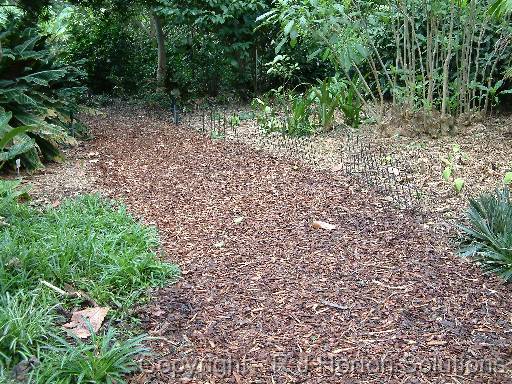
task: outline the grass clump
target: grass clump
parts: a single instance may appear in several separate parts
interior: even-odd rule
[[[128,338],[111,327],[105,327],[86,341],[70,339],[59,325],[69,320],[61,315],[68,310],[78,309],[85,304],[76,298],[63,297],[42,284],[43,280],[61,288],[81,291],[98,304],[117,309],[109,313],[121,318],[128,308],[146,297],[147,288],[163,285],[179,275],[177,266],[159,260],[157,256],[159,241],[156,229],[142,224],[133,218],[122,204],[94,195],[87,195],[64,201],[60,206],[39,210],[18,202],[26,193],[16,182],[0,181],[0,383],[15,382],[19,366],[29,362],[33,365],[24,374],[23,380],[38,383],[122,383],[124,375],[138,369],[133,356],[148,352],[142,345],[146,336]]]
[[[33,292],[19,291],[13,295],[6,293],[0,296],[0,366],[6,367],[21,360],[27,360],[32,356],[37,356],[39,347],[48,342],[49,335],[54,329],[56,315],[52,312],[53,306],[48,299],[40,292]]]
[[[464,225],[460,225],[463,237],[461,242],[459,251],[461,256],[470,258],[477,262],[485,271],[498,274],[503,279],[508,282],[512,281],[512,203],[510,193],[510,189],[507,187],[492,194],[484,194],[477,198],[470,200],[470,206],[467,214],[468,224]]]
[[[174,265],[160,262],[155,255],[158,245],[158,238],[155,228],[143,225],[134,220],[127,212],[124,206],[101,198],[97,195],[87,195],[71,200],[67,200],[59,208],[49,208],[40,214],[25,206],[19,208],[15,215],[6,215],[7,225],[0,235],[0,245],[3,251],[0,257],[0,268],[1,292],[23,289],[32,289],[38,286],[42,279],[61,287],[67,284],[86,292],[96,301],[101,304],[113,304],[120,307],[133,304],[148,287],[158,285],[179,272]]]
[[[115,383],[119,384],[125,383],[124,376],[139,370],[135,358],[149,353],[149,349],[143,346],[146,337],[142,335],[127,339],[119,339],[119,335],[112,327],[103,335],[97,335],[93,334],[90,341],[86,343],[78,340],[74,344],[61,337],[55,337],[55,344],[50,347],[44,365],[34,373],[33,378],[35,382],[48,384],[55,383]]]

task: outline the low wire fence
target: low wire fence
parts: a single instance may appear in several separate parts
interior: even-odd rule
[[[214,140],[247,144],[257,149],[262,149],[274,155],[296,160],[313,167],[328,170],[354,179],[360,184],[374,190],[385,197],[390,203],[403,209],[422,210],[427,202],[427,196],[418,184],[415,169],[411,163],[395,156],[392,149],[376,145],[357,131],[342,124],[336,124],[330,133],[303,137],[293,137],[281,132],[266,132],[260,125],[254,112],[240,109],[218,108],[180,108],[173,106],[172,117],[175,124],[190,128]],[[287,115],[282,115],[281,120],[284,127],[288,119]]]

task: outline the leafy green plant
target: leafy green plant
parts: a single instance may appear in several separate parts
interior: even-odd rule
[[[6,113],[4,109],[0,107],[0,170],[6,162],[13,160],[32,148],[35,143],[31,140],[19,140],[19,137],[29,131],[32,127],[28,126],[20,126],[13,128],[9,126],[9,122],[12,118],[12,112]]]
[[[263,131],[267,133],[276,132],[282,132],[284,125],[282,120],[279,116],[277,109],[268,103],[263,100],[259,98],[254,98],[252,105],[257,111],[256,116],[256,120],[259,126]]]
[[[240,126],[241,122],[241,118],[240,118],[239,114],[232,114],[234,115],[230,116],[229,122],[232,127],[236,127]]]
[[[503,178],[503,182],[505,185],[509,185],[512,184],[512,172],[506,172]]]
[[[451,153],[446,157],[442,157],[441,159],[445,166],[442,173],[442,178],[446,181],[452,183],[454,188],[457,193],[460,193],[464,187],[465,183],[464,179],[459,177],[455,177],[455,173],[459,163],[462,161],[468,160],[468,157],[465,153],[461,152],[460,145],[454,144],[451,149]]]
[[[462,190],[465,184],[465,183],[464,179],[460,178],[455,178],[453,182],[454,189],[455,189],[457,193],[460,193]]]
[[[284,80],[285,83],[289,82],[295,77],[297,77],[297,73],[301,70],[300,69],[299,65],[295,62],[287,55],[277,55],[273,60],[265,64],[265,67],[268,67],[266,72],[268,75],[275,76]]]
[[[291,107],[290,113],[287,119],[286,124],[283,128],[283,133],[292,136],[306,136],[314,133],[315,129],[310,120],[311,114],[312,113],[311,108],[314,101],[306,95],[298,95],[296,96],[292,96]]]
[[[224,140],[225,138],[225,133],[221,131],[217,130],[212,130],[210,133],[210,138],[213,140]]]
[[[0,165],[17,157],[21,158],[22,165],[29,169],[41,167],[40,157],[50,161],[59,161],[63,158],[58,146],[64,144],[73,144],[74,140],[67,133],[72,124],[71,115],[78,110],[76,99],[85,89],[79,86],[79,79],[82,74],[76,67],[59,64],[55,55],[45,44],[45,38],[34,29],[29,28],[20,33],[14,29],[0,35],[3,52],[3,59],[0,63],[0,72],[2,76],[0,92],[0,137],[4,136],[5,145],[0,147]]]
[[[324,132],[333,128],[335,121],[335,112],[340,107],[340,103],[342,96],[342,92],[336,93],[331,91],[332,86],[330,79],[322,80],[319,85],[311,88],[311,93],[316,104],[316,110],[318,117],[319,124]]]
[[[469,223],[458,227],[462,230],[462,237],[459,252],[461,256],[470,258],[477,262],[485,271],[496,273],[506,281],[512,281],[512,203],[510,193],[510,188],[506,188],[499,190],[494,194],[484,194],[475,199],[470,199],[470,205],[467,215]]]
[[[43,363],[33,376],[36,382],[41,384],[60,383],[127,383],[125,376],[138,370],[139,366],[135,358],[149,354],[149,349],[142,344],[149,338],[143,334],[126,340],[120,339],[118,333],[110,326],[104,335],[93,334],[90,341],[86,342],[76,339],[73,344],[61,337],[55,336],[55,344],[47,348],[49,353],[46,354]]]
[[[340,108],[344,115],[345,120],[346,124],[356,129],[360,127],[361,123],[361,117],[363,106],[360,99],[357,94],[356,87],[355,85],[348,85],[345,92],[341,94],[340,101]]]

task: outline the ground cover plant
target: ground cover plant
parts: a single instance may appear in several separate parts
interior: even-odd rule
[[[60,326],[72,310],[84,306],[84,301],[112,308],[110,320],[122,318],[128,308],[144,299],[146,289],[172,281],[178,274],[177,266],[159,261],[157,257],[158,237],[155,228],[145,226],[135,220],[123,205],[96,195],[87,195],[63,201],[58,207],[48,207],[41,211],[18,202],[19,197],[27,194],[13,181],[0,181],[0,248],[0,343],[0,372],[4,380],[20,374],[33,377],[36,383],[115,382],[122,382],[122,376],[137,368],[132,356],[148,351],[141,345],[144,337],[129,338],[107,325],[89,340],[81,341],[70,339]],[[83,293],[83,297],[69,297],[49,288],[45,283]]]

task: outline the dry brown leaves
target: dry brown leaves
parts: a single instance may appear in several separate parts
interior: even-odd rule
[[[88,308],[78,311],[73,312],[70,321],[62,326],[72,335],[82,339],[90,337],[92,332],[97,332],[100,328],[109,309],[106,307],[91,307],[93,308]]]

